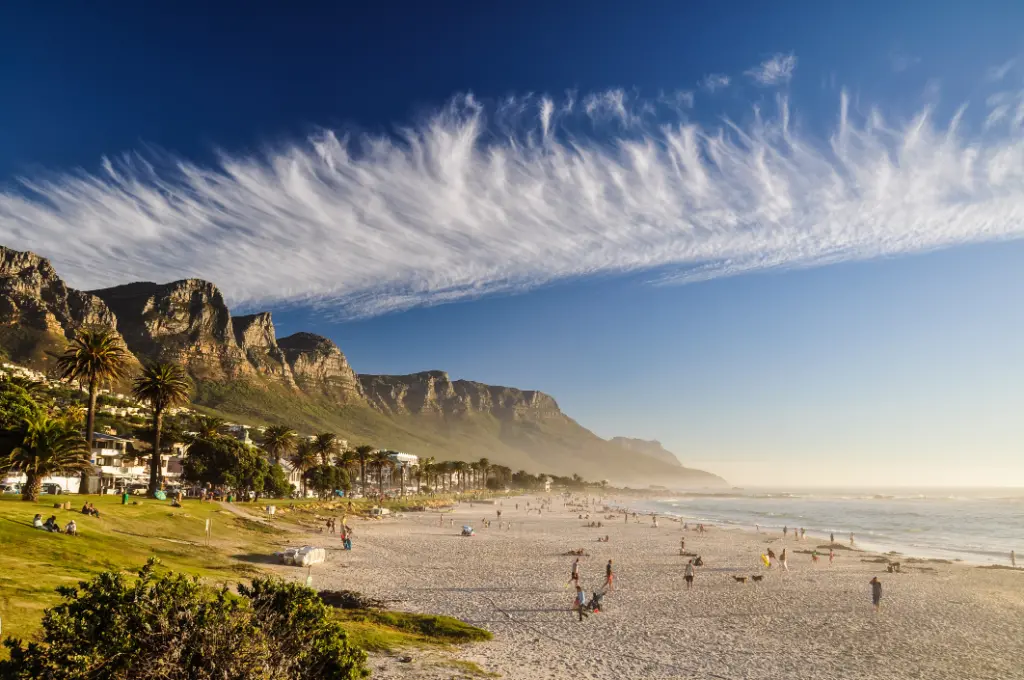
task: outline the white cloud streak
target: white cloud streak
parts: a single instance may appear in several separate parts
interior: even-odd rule
[[[797,66],[797,57],[793,54],[777,54],[745,73],[749,76],[758,84],[764,86],[772,86],[789,82]]]
[[[792,126],[788,101],[781,97],[771,117],[756,113],[749,124],[708,129],[687,121],[685,109],[613,92],[557,101],[545,98],[510,99],[493,108],[463,96],[435,115],[390,137],[348,137],[330,131],[256,155],[223,153],[211,167],[173,158],[135,155],[104,163],[100,171],[35,176],[0,192],[0,243],[49,255],[72,286],[92,288],[139,280],[165,281],[192,276],[212,280],[242,309],[298,303],[320,305],[341,317],[355,317],[527,289],[555,281],[598,274],[649,271],[658,282],[688,282],[765,269],[802,267],[927,250],[965,243],[1024,236],[1024,98],[1004,93],[987,105],[1006,112],[976,135],[965,130],[961,110],[952,120],[937,120],[927,108],[904,124],[889,123],[878,110],[856,115],[844,93],[832,135],[825,141]]]
[[[711,92],[727,88],[730,84],[731,80],[729,76],[724,74],[709,74],[700,83],[701,87]]]

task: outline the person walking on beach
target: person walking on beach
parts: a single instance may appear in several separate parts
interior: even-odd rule
[[[614,579],[613,564],[611,559],[609,559],[606,566],[606,577],[605,586],[609,591],[614,592],[614,587],[613,583]]]
[[[830,533],[830,543],[835,543],[834,533]]]
[[[1015,551],[1011,549],[1010,556],[1011,566],[1016,569],[1016,562]]]
[[[586,615],[587,616],[586,612],[585,612],[586,596],[581,587],[582,586],[577,585],[575,594],[574,607],[577,611],[581,623]]]
[[[788,525],[786,525],[783,530],[784,534],[784,538],[788,536]]]
[[[579,559],[578,557],[574,559],[571,569],[571,573],[569,581],[570,584],[575,582],[578,589],[579,585]]]
[[[882,595],[882,585],[877,577],[873,577],[870,582],[872,589],[872,601],[874,609],[877,612],[880,606],[880,602]]]
[[[687,564],[685,568],[684,574],[684,578],[686,582],[688,591],[692,588],[692,584],[694,579],[694,568],[693,559],[690,559]]]
[[[851,546],[853,546],[855,541],[854,540],[854,535],[851,531],[849,541]]]
[[[767,555],[769,563],[769,569],[771,566],[772,561],[777,561],[777,559],[776,555],[770,547],[767,551]]]
[[[805,530],[802,526],[800,529],[800,538],[801,540],[805,540]]]
[[[787,549],[784,547],[779,556],[779,562],[781,566],[784,570],[788,572],[787,555]]]
[[[829,564],[832,565],[834,561],[835,553],[834,555],[834,551],[831,547],[829,553]]]

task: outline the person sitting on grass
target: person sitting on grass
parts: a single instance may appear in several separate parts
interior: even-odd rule
[[[33,521],[33,527],[37,529],[44,529],[44,524],[41,517],[41,514],[35,514]]]
[[[47,531],[60,533],[61,530],[57,521],[56,516],[52,516],[44,523],[43,528],[47,530]]]
[[[77,525],[74,519],[72,519],[66,524],[64,531],[65,534],[73,536],[77,536]]]

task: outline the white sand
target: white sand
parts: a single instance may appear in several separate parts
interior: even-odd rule
[[[620,516],[602,529],[588,529],[556,499],[554,512],[527,516],[524,498],[502,502],[503,519],[514,521],[513,531],[498,530],[494,505],[462,505],[454,512],[455,526],[439,527],[437,513],[421,513],[380,521],[349,520],[356,532],[353,552],[330,551],[329,563],[313,571],[315,587],[352,589],[379,597],[400,599],[399,609],[452,615],[494,632],[495,641],[463,648],[457,655],[509,679],[568,678],[621,679],[644,678],[954,678],[958,680],[1024,678],[1024,571],[990,570],[951,564],[902,564],[933,569],[890,575],[883,564],[862,562],[872,554],[837,550],[836,564],[829,567],[826,548],[819,564],[793,550],[811,549],[821,543],[715,528],[703,537],[663,518],[656,530],[647,518],[626,524]],[[588,592],[602,585],[606,560],[614,559],[617,590],[606,597],[604,611],[580,623],[569,608],[573,591],[566,587],[572,560],[565,551],[583,546],[591,555],[582,559],[582,583]],[[432,664],[436,657],[415,654],[413,664],[375,663],[376,677],[452,677],[459,674]],[[686,592],[678,541],[685,535],[688,549],[704,557],[692,592]],[[759,557],[769,543],[776,553],[790,548],[789,573],[763,569]],[[884,583],[881,613],[871,608],[869,579],[876,574]],[[763,582],[739,584],[731,576],[764,573]],[[475,538],[458,536],[464,522],[478,529]],[[490,530],[479,526],[484,516],[494,521]],[[595,541],[608,533],[609,544]],[[605,521],[598,511],[590,519]]]

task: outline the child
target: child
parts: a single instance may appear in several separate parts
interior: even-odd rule
[[[688,591],[692,588],[692,584],[694,579],[694,563],[693,559],[690,559],[685,567],[684,578],[686,582]]]
[[[585,611],[586,597],[580,585],[576,585],[576,593],[574,603],[574,608],[578,611],[579,619],[580,623],[587,615]]]

